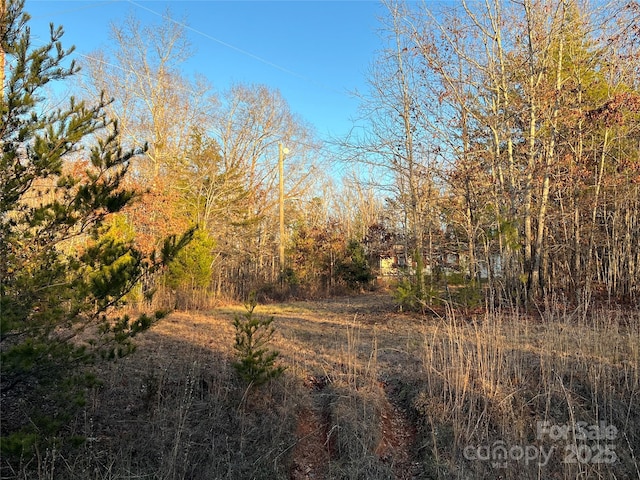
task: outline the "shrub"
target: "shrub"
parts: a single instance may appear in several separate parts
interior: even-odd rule
[[[368,263],[365,251],[361,243],[355,240],[350,240],[347,247],[345,258],[338,262],[337,269],[338,277],[345,282],[348,287],[352,289],[360,289],[371,282],[375,278]]]
[[[177,289],[186,287],[193,288],[207,288],[210,283],[212,271],[212,264],[214,263],[215,257],[213,250],[215,243],[208,233],[202,230],[197,230],[194,235],[192,241],[182,250],[177,255],[168,266],[167,275],[167,285],[172,288]]]
[[[234,347],[237,352],[238,361],[233,364],[240,377],[252,385],[259,386],[274,378],[279,376],[284,372],[284,367],[275,365],[279,352],[267,348],[276,330],[272,325],[274,317],[262,317],[254,314],[257,303],[253,295],[246,306],[246,312],[241,315],[236,315],[234,319],[234,325],[236,333]]]

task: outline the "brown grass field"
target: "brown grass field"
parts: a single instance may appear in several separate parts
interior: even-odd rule
[[[139,338],[137,352],[100,369],[101,386],[90,393],[90,400],[73,428],[88,439],[76,453],[42,452],[38,460],[39,478],[58,479],[470,479],[640,479],[640,314],[612,309],[578,314],[558,305],[535,315],[496,313],[461,314],[451,311],[425,316],[398,312],[388,294],[377,292],[353,297],[257,306],[256,314],[275,317],[273,348],[280,352],[279,363],[287,368],[283,376],[259,388],[247,388],[234,371],[233,317],[245,311],[241,305],[220,307],[205,313],[175,312]]]

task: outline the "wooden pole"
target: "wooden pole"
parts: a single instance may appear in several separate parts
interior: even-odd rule
[[[0,102],[4,102],[4,88],[5,60],[5,53],[4,46],[2,40],[5,36],[5,31],[7,27],[6,22],[5,16],[6,10],[6,0],[0,0]]]
[[[281,277],[283,277],[285,266],[285,256],[284,233],[285,230],[284,225],[284,155],[282,143],[279,143],[279,228],[280,226],[279,235],[279,255],[280,271]]]

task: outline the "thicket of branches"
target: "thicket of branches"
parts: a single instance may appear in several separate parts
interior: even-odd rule
[[[389,1],[382,27],[383,48],[371,64],[368,90],[362,97],[362,129],[330,148],[319,141],[311,126],[293,112],[278,90],[262,85],[238,84],[217,93],[205,78],[187,78],[181,68],[192,52],[182,22],[172,21],[169,12],[161,24],[143,27],[133,16],[113,26],[110,48],[87,56],[77,95],[88,99],[114,98],[102,106],[108,122],[117,122],[123,148],[147,144],[145,153],[131,157],[121,184],[138,198],[105,219],[113,237],[127,239],[146,255],[161,246],[163,239],[197,224],[199,233],[166,272],[145,273],[125,299],[138,304],[154,292],[164,306],[187,308],[205,306],[218,298],[243,298],[256,289],[267,299],[289,294],[314,295],[365,287],[382,258],[406,266],[408,295],[422,307],[446,295],[448,283],[463,283],[473,299],[488,293],[494,301],[525,302],[554,292],[580,304],[589,304],[594,294],[635,301],[638,296],[639,179],[638,2],[613,2],[604,7],[574,0],[508,2],[494,1],[440,7]],[[291,150],[284,160],[285,238],[279,232],[278,144]],[[340,185],[325,174],[328,157],[354,167],[355,174]],[[286,245],[285,265],[279,263],[280,242]],[[67,167],[79,168],[82,158]]]
[[[413,295],[423,303],[429,299],[429,284],[437,283],[440,271],[464,273],[468,284],[483,284],[495,300],[522,303],[554,293],[585,306],[595,297],[637,302],[640,292],[640,149],[639,4],[635,2],[610,2],[605,5],[574,0],[508,2],[496,0],[449,6],[390,1],[384,31],[386,46],[371,68],[369,94],[363,97],[364,133],[344,142],[346,152],[371,168],[392,193],[391,198],[398,211],[390,227],[400,231],[418,272],[422,258],[426,264],[426,286],[421,275],[413,275]]]
[[[348,240],[359,240],[344,216],[324,194],[329,188],[320,172],[324,154],[312,128],[293,112],[278,90],[264,85],[237,84],[222,92],[215,92],[207,80],[187,78],[180,69],[191,53],[182,22],[173,21],[168,14],[162,24],[144,28],[132,17],[112,27],[111,49],[88,55],[83,86],[85,94],[92,97],[102,90],[116,99],[109,107],[109,115],[119,121],[125,143],[149,142],[148,152],[131,164],[130,188],[141,193],[141,199],[121,213],[114,225],[121,235],[130,235],[142,250],[152,250],[160,238],[196,223],[199,229],[191,245],[182,253],[166,275],[147,278],[139,287],[137,302],[147,290],[159,290],[156,298],[167,306],[185,308],[203,307],[220,298],[246,299],[250,292],[259,290],[262,298],[324,293],[337,288],[359,288],[358,281],[340,276],[339,262],[349,262]],[[279,145],[289,150],[284,160],[284,191],[279,190]],[[281,240],[278,212],[282,194],[285,211],[285,234]],[[286,248],[286,264],[280,265],[279,248],[282,240]]]
[[[448,286],[457,283],[462,303],[489,296],[492,302],[520,304],[554,293],[583,306],[596,297],[637,302],[639,271],[640,124],[638,2],[624,1],[599,4],[573,0],[507,2],[494,0],[481,4],[466,2],[451,7],[389,1],[381,29],[383,48],[371,64],[366,92],[361,99],[361,128],[332,146],[321,144],[310,125],[292,111],[278,90],[262,85],[238,84],[217,93],[205,78],[186,78],[181,67],[192,53],[182,22],[173,21],[168,12],[162,24],[144,27],[133,17],[113,26],[110,49],[86,56],[80,92],[85,98],[114,97],[104,108],[109,120],[117,120],[124,147],[148,143],[148,150],[130,161],[124,184],[140,198],[108,219],[113,235],[131,240],[144,253],[159,248],[163,238],[197,224],[199,232],[166,273],[147,274],[127,298],[140,303],[152,291],[164,306],[187,308],[206,306],[220,297],[245,299],[251,291],[260,291],[263,298],[279,298],[285,295],[315,295],[364,287],[382,258],[407,267],[398,269],[409,302],[422,307],[443,300],[456,300]],[[284,239],[280,237],[278,144],[291,150],[284,160]],[[326,174],[328,157],[353,167],[354,174],[340,185]],[[286,245],[285,265],[279,262],[280,241]],[[367,262],[360,262],[355,242],[363,248]],[[356,262],[362,272],[348,272]]]

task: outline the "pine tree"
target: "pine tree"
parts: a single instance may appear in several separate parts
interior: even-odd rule
[[[356,240],[349,240],[346,250],[345,257],[338,262],[337,269],[338,276],[346,283],[348,287],[355,290],[361,289],[368,284],[375,278],[368,263],[365,250],[361,243]]]
[[[190,240],[191,231],[180,238],[167,239],[159,255],[143,256],[132,244],[104,234],[106,219],[132,201],[133,193],[122,186],[130,161],[145,149],[122,150],[117,125],[105,115],[108,99],[101,98],[92,107],[71,97],[66,108],[48,109],[44,89],[50,82],[67,79],[79,71],[69,56],[74,48],[66,50],[61,45],[62,29],[51,26],[49,43],[39,47],[32,46],[23,0],[9,0],[0,24],[1,46],[7,65],[0,103],[0,133],[1,137],[0,180],[0,346],[3,430],[2,453],[28,454],[30,446],[42,437],[59,435],[74,402],[81,403],[81,366],[101,356],[114,357],[132,351],[131,338],[151,325],[155,318],[144,315],[137,319],[114,318],[109,314],[145,273],[160,268]]]
[[[254,314],[257,303],[253,293],[245,306],[247,311],[242,315],[236,315],[233,322],[236,333],[234,348],[237,354],[238,360],[233,365],[240,377],[252,386],[260,386],[272,379],[279,377],[284,371],[284,367],[275,365],[279,352],[268,348],[276,329],[271,325],[275,317],[262,317]]]

